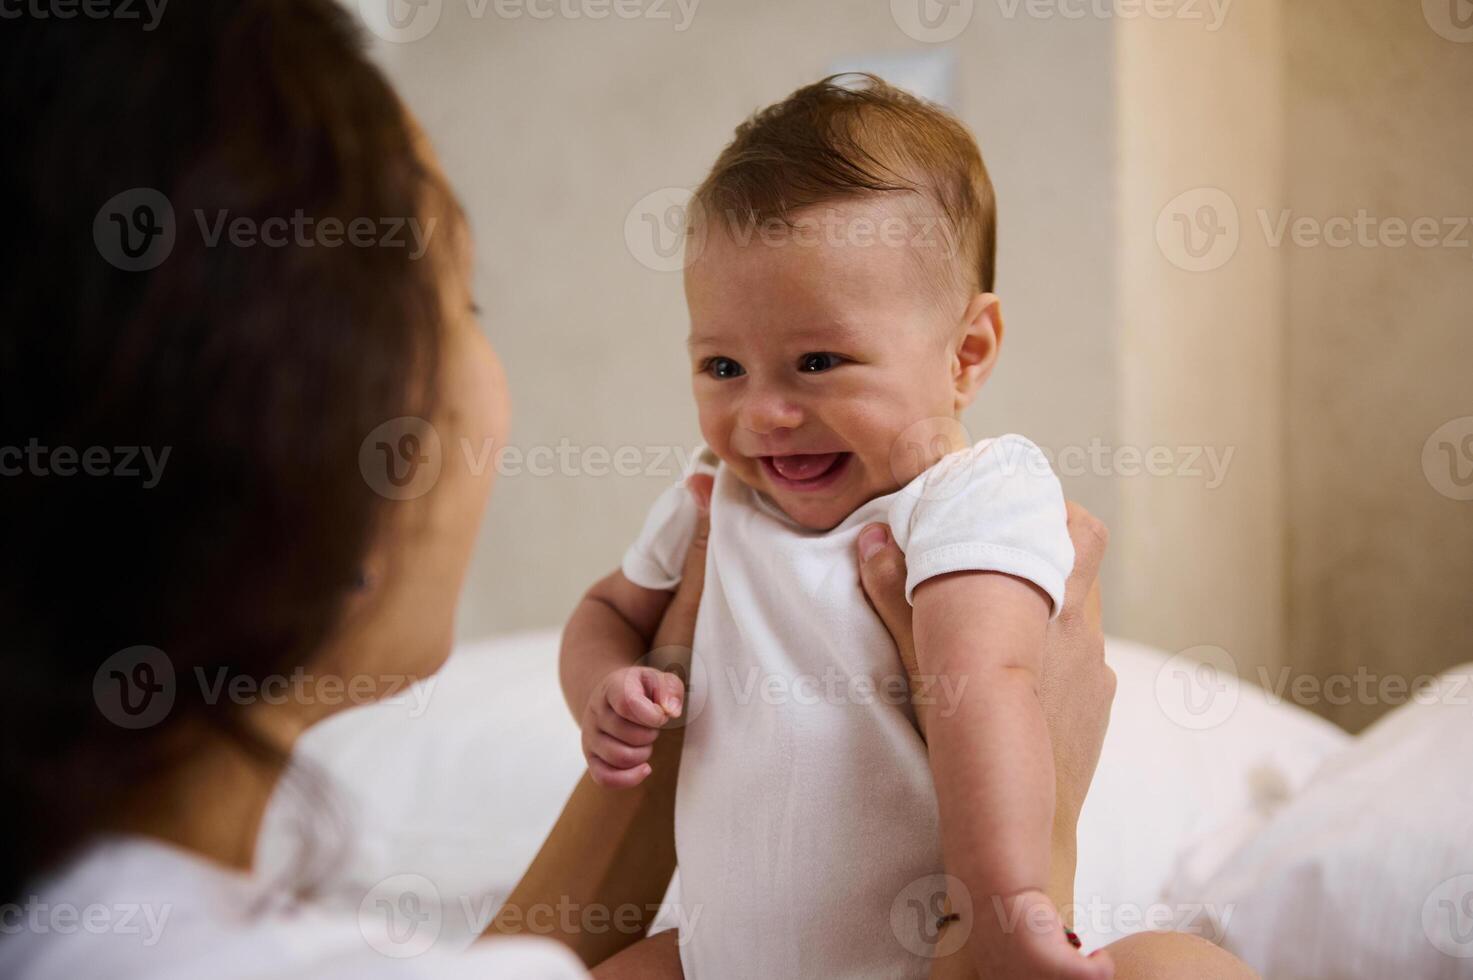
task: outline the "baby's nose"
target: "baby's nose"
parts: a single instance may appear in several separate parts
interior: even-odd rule
[[[775,391],[750,392],[741,408],[741,424],[750,431],[764,435],[780,430],[797,428],[803,422],[804,412],[798,404]]]

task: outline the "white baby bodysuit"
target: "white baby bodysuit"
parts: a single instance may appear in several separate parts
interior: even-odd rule
[[[926,977],[931,964],[924,954],[927,925],[907,905],[920,880],[943,871],[934,785],[895,645],[863,594],[857,575],[857,536],[869,522],[886,522],[907,559],[906,598],[927,578],[963,570],[994,570],[1027,579],[1047,593],[1057,614],[1074,558],[1061,488],[1041,450],[1022,436],[1006,435],[949,455],[900,490],[867,502],[831,531],[807,531],[704,452],[695,468],[716,472],[705,586],[699,609],[686,711],[687,730],[677,790],[676,835],[682,914],[681,957],[687,980]],[[659,497],[621,566],[628,580],[650,589],[675,588],[698,514],[687,491],[677,484]],[[940,700],[957,694],[943,688],[931,692]]]

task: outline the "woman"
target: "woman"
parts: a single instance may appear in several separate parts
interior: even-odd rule
[[[373,915],[336,916],[311,900],[314,872],[332,850],[311,825],[291,880],[253,872],[256,839],[269,798],[288,788],[320,803],[329,789],[284,767],[299,734],[347,704],[343,689],[378,696],[439,668],[450,649],[454,609],[494,468],[474,466],[456,447],[501,439],[508,419],[500,366],[473,319],[469,234],[431,151],[383,78],[360,54],[348,16],[328,0],[198,0],[172,6],[150,31],[124,19],[62,18],[29,8],[2,33],[12,239],[27,242],[0,266],[0,493],[10,522],[0,572],[6,682],[0,689],[9,831],[0,847],[3,976],[575,977],[602,960],[610,976],[639,968],[616,955],[639,931],[568,932],[556,942],[493,935],[460,956],[435,949],[410,960],[385,956]],[[671,734],[641,790],[605,794],[585,779],[491,934],[525,931],[527,909],[560,901],[609,907],[658,901],[673,867],[670,821],[679,738]],[[1058,903],[1069,900],[1074,824],[1098,754],[1112,682],[1100,659],[1098,616],[1078,602],[1054,632],[1045,686],[1060,774]],[[1114,947],[1120,977],[1171,968],[1196,977],[1236,975],[1229,957],[1186,937],[1144,937]],[[889,543],[862,565],[867,589],[903,649],[910,649],[898,551]],[[696,565],[666,621],[661,641],[688,644],[700,577]],[[1071,591],[1086,595],[1102,548],[1077,514],[1081,560]],[[314,680],[285,698],[265,696],[269,683],[304,672]],[[428,235],[422,255],[388,232],[414,223]],[[430,493],[415,491],[417,467],[443,465]]]

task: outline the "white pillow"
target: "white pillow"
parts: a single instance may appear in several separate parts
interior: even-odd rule
[[[1173,895],[1190,895],[1221,910],[1222,944],[1271,978],[1473,978],[1473,710],[1473,663],[1446,672],[1437,683],[1366,730],[1349,749],[1337,756],[1245,845],[1204,878],[1185,873],[1173,886]]]
[[[1324,760],[1342,750],[1352,740],[1342,729],[1295,705],[1266,698],[1256,685],[1238,681],[1228,661],[1203,671],[1193,650],[1170,657],[1153,647],[1109,638],[1105,658],[1117,674],[1117,691],[1098,769],[1081,817],[1075,896],[1076,930],[1091,948],[1142,930],[1167,928],[1196,933],[1215,940],[1210,917],[1199,901],[1174,901],[1166,891],[1184,851],[1191,851],[1200,865],[1226,856],[1207,845],[1244,834],[1304,784]],[[1212,661],[1213,648],[1201,648]]]
[[[422,900],[438,897],[443,916],[442,943],[468,942],[484,928],[541,845],[584,769],[578,730],[564,702],[557,679],[558,631],[546,630],[503,636],[457,648],[441,671],[393,700],[344,711],[305,733],[297,745],[295,756],[326,774],[328,791],[345,816],[346,851],[328,867],[322,899],[355,908],[368,889],[394,875],[422,875],[432,886],[428,893],[414,885]],[[302,822],[291,791],[284,784],[272,801],[258,842],[257,867],[278,868],[295,860],[293,840]]]

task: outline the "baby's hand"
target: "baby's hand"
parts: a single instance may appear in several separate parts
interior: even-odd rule
[[[1114,966],[1107,953],[1101,950],[1084,957],[1069,941],[1052,902],[1042,891],[1030,890],[1003,900],[1005,909],[994,909],[1007,917],[1008,925],[987,937],[973,936],[974,942],[980,941],[980,976],[1027,980],[1110,980],[1114,974]],[[976,913],[980,918],[988,913],[979,907]]]
[[[648,761],[662,725],[681,714],[685,686],[675,674],[644,666],[632,666],[613,671],[593,690],[582,716],[582,745],[592,779],[599,785],[614,788],[626,788],[638,785],[651,771]]]

